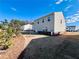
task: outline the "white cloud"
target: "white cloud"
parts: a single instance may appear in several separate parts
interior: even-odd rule
[[[70,16],[66,17],[66,22],[69,23],[79,22],[79,13],[75,13],[77,14],[74,14]]]
[[[55,3],[58,4],[59,4],[63,2],[63,0],[59,0]]]
[[[79,11],[77,11],[78,12],[79,14]]]
[[[59,0],[54,4],[59,4],[63,2],[64,1],[68,2],[66,1],[71,2],[72,2],[72,0]]]
[[[12,6],[11,10],[16,11],[16,8],[13,8]]]
[[[67,6],[64,10],[65,11],[69,11],[67,10],[73,6],[71,5]]]
[[[79,14],[73,14],[75,15],[79,15]]]

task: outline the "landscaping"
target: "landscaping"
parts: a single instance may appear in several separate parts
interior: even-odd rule
[[[0,50],[5,50],[12,46],[13,44],[12,43],[13,37],[14,37],[20,34],[20,24],[21,26],[22,22],[18,20],[11,20],[9,23],[6,19],[3,21],[2,22],[0,25]]]

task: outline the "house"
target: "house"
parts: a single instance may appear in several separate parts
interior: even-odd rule
[[[33,26],[33,25],[29,23],[30,24],[26,24],[20,27],[22,28],[19,28],[23,31],[20,31],[24,34],[29,34],[34,33]]]
[[[33,30],[33,25],[31,24],[26,24],[22,26],[21,25],[21,30],[24,31],[29,30]]]
[[[79,32],[79,26],[67,26],[66,29],[67,32]]]
[[[35,31],[36,32],[46,32],[51,34],[51,35],[59,33],[64,33],[65,31],[65,26],[66,28],[65,24],[65,20],[62,12],[54,12],[52,13],[47,15],[39,18],[34,21],[33,28]]]
[[[79,32],[79,26],[76,26],[76,31]]]

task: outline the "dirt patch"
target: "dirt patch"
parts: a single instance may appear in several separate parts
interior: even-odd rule
[[[74,41],[68,40],[64,40],[62,44],[58,45],[54,54],[54,59],[79,59],[79,41]]]
[[[49,36],[47,37],[43,37],[37,38],[33,37],[32,39],[21,54],[20,55],[18,58],[19,59],[75,59],[79,58],[79,56],[78,58],[79,52],[76,51],[79,51],[79,43],[78,45],[79,41],[76,41],[79,40],[78,37],[79,39],[79,36],[50,36],[52,37]]]
[[[13,39],[13,46],[12,47],[8,49],[4,52],[0,54],[0,59],[17,59],[17,58],[21,52],[22,52],[24,48],[24,44],[25,40],[23,36],[19,36]]]
[[[29,43],[21,54],[18,58],[19,59],[49,59],[49,56],[51,56],[50,59],[54,58],[53,57],[52,54],[53,56],[52,52],[53,53],[57,45],[62,44],[60,43],[64,40],[60,40],[61,38],[62,37],[54,36],[53,37],[47,36],[42,36],[44,37],[40,36],[42,37],[36,36],[38,37],[33,37],[31,41]],[[47,57],[46,58],[46,56],[47,56]]]
[[[62,59],[62,55],[63,56],[63,59],[65,56],[66,59],[71,58],[71,59],[78,58],[79,53],[78,55],[78,53],[74,53],[74,51],[78,51],[79,49],[75,49],[79,47],[79,45],[76,43],[79,43],[79,36],[52,36],[38,35],[24,35],[22,36],[21,36],[14,38],[13,42],[14,44],[14,46],[7,50],[3,53],[0,54],[0,59],[57,59],[56,57],[57,57],[61,59]],[[64,43],[64,40],[71,40],[69,41],[65,41]],[[76,55],[76,57],[74,56],[72,55]],[[65,54],[63,55],[61,54]],[[53,56],[57,56],[55,57]]]
[[[13,39],[13,46],[10,48],[6,50],[2,51],[1,51],[0,55],[0,59],[17,59],[18,57],[24,49],[25,48],[26,48],[32,39],[36,38],[45,37],[44,35],[21,35],[23,36],[19,36]]]
[[[79,32],[66,32],[62,35],[79,35]]]

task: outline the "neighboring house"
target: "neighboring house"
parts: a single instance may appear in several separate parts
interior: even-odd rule
[[[65,20],[62,12],[55,12],[53,13],[52,13],[37,19],[37,20],[34,21],[33,27],[36,32],[50,32],[51,35],[58,33],[62,33],[65,32],[65,26],[66,28],[65,24]]]
[[[79,32],[79,26],[76,26],[76,31]]]
[[[66,31],[71,32],[79,32],[79,26],[67,26],[66,29]]]
[[[31,24],[27,24],[22,26],[21,25],[21,29],[22,31],[33,30],[33,25]]]

